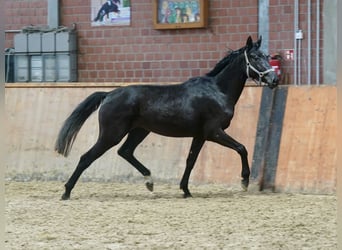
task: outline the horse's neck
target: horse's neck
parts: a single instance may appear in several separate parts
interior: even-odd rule
[[[238,100],[246,83],[247,77],[245,73],[241,68],[242,67],[234,67],[228,66],[224,69],[215,77],[216,83],[222,92],[226,95],[229,100],[235,104]]]

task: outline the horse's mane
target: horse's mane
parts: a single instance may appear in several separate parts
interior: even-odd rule
[[[206,76],[213,77],[220,73],[227,65],[233,62],[236,58],[238,56],[242,53],[243,53],[246,48],[247,47],[243,47],[235,51],[230,49],[225,57],[219,61],[211,71],[206,74]]]

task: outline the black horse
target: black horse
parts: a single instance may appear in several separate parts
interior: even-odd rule
[[[112,147],[117,144],[128,134],[127,139],[117,152],[138,170],[146,179],[146,186],[151,192],[154,188],[150,170],[137,160],[133,154],[135,149],[146,137],[151,132],[172,137],[193,137],[190,151],[187,158],[185,171],[180,184],[186,198],[191,196],[188,186],[188,181],[195,162],[203,145],[206,140],[215,142],[238,152],[241,157],[242,165],[242,188],[247,190],[250,173],[246,148],[223,131],[229,126],[234,114],[234,107],[238,100],[244,87],[247,78],[252,78],[260,84],[265,83],[272,89],[278,85],[278,78],[268,61],[268,57],[259,50],[261,37],[255,44],[249,36],[245,47],[230,53],[217,63],[213,70],[204,76],[192,78],[183,83],[175,85],[138,85],[119,88],[109,92],[95,92],[78,105],[64,123],[59,133],[55,146],[55,150],[64,156],[68,155],[78,132],[85,121],[100,105],[99,114],[99,134],[98,139],[94,146],[82,156],[73,174],[65,185],[65,192],[61,199],[69,199],[72,190],[83,171],[89,167],[91,163]]]
[[[119,13],[120,13],[120,11],[117,4],[119,3],[120,5],[120,0],[108,0],[103,4],[98,12],[97,16],[94,18],[94,22],[99,21],[101,21],[102,22],[105,15],[107,15],[107,19],[108,17],[110,12]]]

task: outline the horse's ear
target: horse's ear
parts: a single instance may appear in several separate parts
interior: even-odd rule
[[[259,49],[261,45],[262,40],[262,36],[261,35],[256,43],[256,48]]]
[[[246,43],[246,50],[248,51],[252,49],[253,47],[253,42],[251,36],[249,36]]]

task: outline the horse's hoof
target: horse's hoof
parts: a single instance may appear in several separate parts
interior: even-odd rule
[[[192,197],[191,193],[184,193],[183,196],[183,198],[192,198]]]
[[[249,180],[242,180],[241,182],[241,186],[243,191],[247,191],[248,189]]]
[[[153,192],[154,184],[152,179],[151,176],[145,176],[145,184],[147,189],[151,192]]]
[[[153,192],[154,184],[152,183],[146,182],[145,184],[147,189],[151,192]]]
[[[64,193],[61,198],[61,200],[69,200],[70,199],[70,195],[66,194],[67,193]]]

